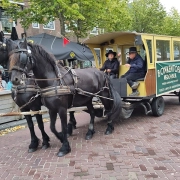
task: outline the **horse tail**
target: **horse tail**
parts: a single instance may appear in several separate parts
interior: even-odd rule
[[[121,98],[119,94],[114,88],[110,79],[108,79],[110,78],[106,76],[106,78],[109,88],[111,97],[113,100],[112,108],[111,108],[110,112],[107,113],[107,115],[110,121],[113,121],[120,118],[120,116],[122,108],[122,102]]]

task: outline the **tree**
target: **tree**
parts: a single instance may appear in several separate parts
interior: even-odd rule
[[[43,24],[45,24],[52,20],[59,19],[61,26],[61,34],[65,37],[65,24],[69,25],[68,26],[69,30],[73,30],[74,34],[76,35],[78,40],[82,37],[85,37],[89,31],[96,27],[103,28],[107,31],[125,30],[130,27],[130,17],[127,11],[127,0],[115,0],[111,2],[111,0],[51,0],[29,0],[28,5],[22,12],[16,8],[11,8],[11,6],[7,0],[2,0],[5,1],[4,6],[12,16],[15,19],[21,19],[21,23],[26,29],[33,22],[37,22]]]
[[[180,36],[180,14],[176,8],[175,10],[174,6],[170,11],[170,14],[169,12],[164,20],[163,30],[162,33],[166,35],[176,36]]]
[[[114,31],[127,30],[130,26],[130,21],[131,19],[127,11],[127,0],[113,0],[115,1],[107,0],[103,0],[105,1],[99,0],[77,0],[76,3],[77,3],[79,7],[79,11],[83,16],[86,19],[79,19],[76,21],[68,19],[68,25],[69,29],[73,30],[77,37],[78,38],[87,36],[88,31],[92,30],[95,26],[96,27],[106,30],[104,31]]]
[[[132,1],[134,2],[130,3],[129,10],[130,13],[132,18],[132,25],[131,30],[136,31],[142,33],[150,33],[161,34],[162,29],[163,31],[163,26],[164,20],[166,16],[166,12],[163,6],[160,2],[159,0],[134,0]]]

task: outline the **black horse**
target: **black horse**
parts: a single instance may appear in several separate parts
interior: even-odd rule
[[[94,133],[94,124],[95,112],[92,103],[92,99],[93,97],[90,93],[96,94],[104,97],[105,98],[100,98],[107,112],[108,120],[109,120],[107,128],[105,134],[110,134],[114,129],[112,120],[118,119],[121,111],[121,99],[119,95],[113,88],[108,78],[109,77],[105,77],[104,73],[94,68],[75,70],[74,73],[71,72],[62,67],[58,68],[55,62],[55,58],[51,55],[46,52],[41,46],[34,44],[29,43],[28,46],[26,40],[21,46],[21,48],[16,50],[12,51],[10,58],[10,69],[12,72],[11,80],[14,85],[19,85],[21,81],[22,74],[27,75],[30,70],[33,70],[33,72],[39,87],[41,88],[41,92],[43,103],[49,110],[50,118],[50,126],[51,130],[62,143],[62,146],[59,151],[58,154],[59,157],[63,156],[70,152],[71,150],[67,137],[67,109],[73,104],[74,107],[87,106],[89,112],[91,117],[90,123],[88,131],[86,135],[92,137]],[[58,133],[55,127],[57,113],[59,114],[61,121],[62,133]],[[86,92],[91,92],[89,93],[84,93]]]
[[[35,85],[35,82],[32,80],[26,80],[25,84],[12,89],[12,97],[15,101],[16,104],[20,107],[27,103],[34,96],[35,96],[38,90]],[[12,39],[5,38],[3,33],[1,30],[0,35],[0,63],[6,66],[7,67],[9,67],[9,54],[13,49],[17,48],[17,44],[16,42],[11,40]],[[39,140],[36,135],[34,130],[34,126],[31,115],[26,115],[25,118],[27,121],[31,136],[31,145],[30,143],[28,152],[33,152],[37,150],[39,144]],[[42,134],[42,138],[43,140],[42,145],[42,149],[47,149],[49,146],[49,138],[47,134],[45,133],[44,129],[44,125],[42,119],[42,115],[35,115],[37,120],[38,126]],[[42,103],[41,101],[41,97],[37,97],[33,102],[28,104],[28,105],[21,109],[22,112],[27,112],[31,110],[37,111],[41,110]],[[76,129],[76,120],[74,116],[74,112],[70,112],[70,117],[68,125],[68,136],[72,135],[73,128],[74,129]]]
[[[26,80],[25,85],[20,85],[12,88],[12,97],[17,105],[20,107],[27,103],[31,98],[37,94],[37,89],[35,89],[36,86],[34,81],[30,80]],[[17,47],[16,43],[10,39],[5,38],[1,32],[0,33],[0,62],[6,64],[8,67],[8,56],[11,51]],[[25,115],[26,120],[30,131],[31,138],[31,142],[29,146],[28,152],[33,152],[37,150],[39,144],[39,140],[35,133],[34,128],[34,123],[33,123],[31,115]],[[35,115],[37,120],[38,126],[41,132],[43,141],[42,144],[42,149],[47,149],[49,146],[49,137],[46,133],[44,129],[44,125],[42,117],[43,116],[39,114]],[[36,111],[42,110],[41,109],[42,104],[41,99],[41,97],[39,96],[32,102],[20,110],[23,112],[26,112],[31,110]]]

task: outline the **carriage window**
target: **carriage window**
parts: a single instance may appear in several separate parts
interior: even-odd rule
[[[121,47],[118,47],[117,50],[117,55],[120,53],[121,54],[122,54]],[[119,57],[117,56],[118,61],[119,61],[120,65],[122,64],[122,56]]]
[[[129,48],[124,48],[124,53],[125,57],[124,55],[125,59],[125,62],[122,63],[125,64],[128,62],[129,57],[129,53],[127,52],[129,52]]]
[[[94,48],[94,50],[96,53],[96,54],[98,61],[99,66],[101,66],[101,49],[99,48]],[[95,62],[92,63],[95,64]]]
[[[114,51],[112,50],[114,49],[109,47],[107,48],[106,49],[106,53],[110,50]]]
[[[144,48],[143,47],[142,45],[140,48],[140,52],[139,53],[143,60],[145,60],[146,52]]]
[[[150,60],[150,63],[154,62],[152,60],[152,40],[146,40],[148,48]]]
[[[170,60],[170,41],[168,40],[156,40],[156,55],[157,61],[165,61]]]
[[[180,60],[180,41],[174,41],[173,45],[174,59],[175,60]]]

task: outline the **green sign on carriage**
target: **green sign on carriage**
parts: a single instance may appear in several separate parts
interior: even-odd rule
[[[170,61],[166,62],[156,62],[156,96],[158,96],[180,89],[180,61]]]

